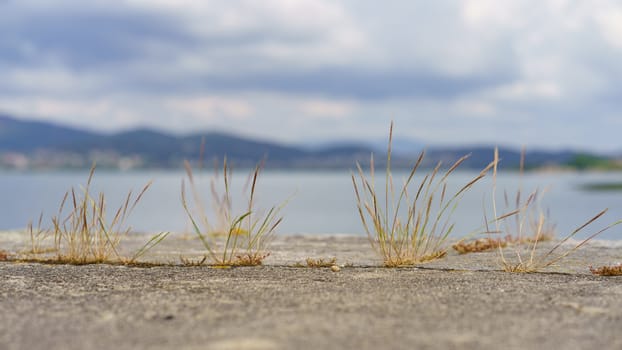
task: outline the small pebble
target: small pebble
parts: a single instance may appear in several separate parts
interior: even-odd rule
[[[338,272],[342,269],[337,265],[332,265],[331,267],[331,271],[336,272]]]

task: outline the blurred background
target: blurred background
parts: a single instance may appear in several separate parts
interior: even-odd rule
[[[240,169],[238,183],[244,184],[243,170],[266,158],[264,201],[268,207],[292,196],[282,229],[285,233],[363,233],[355,209],[350,173],[358,160],[366,166],[371,153],[384,158],[390,121],[394,121],[395,168],[408,167],[424,147],[428,152],[427,167],[441,160],[450,163],[461,155],[473,153],[455,185],[492,160],[493,147],[501,147],[502,170],[517,170],[522,146],[526,147],[527,180],[512,172],[501,180],[513,191],[523,182],[532,187],[551,187],[543,200],[562,231],[574,228],[605,207],[610,207],[609,220],[621,218],[622,158],[622,4],[616,1],[424,1],[308,0],[218,1],[164,0],[86,1],[68,0],[4,0],[0,2],[0,191],[0,229],[20,228],[41,212],[54,214],[65,190],[84,183],[92,162],[98,162],[95,184],[114,199],[152,179],[156,182],[137,212],[134,226],[140,230],[184,230],[186,222],[179,200],[184,158],[197,165],[203,141],[206,165],[227,157]],[[490,186],[479,186],[456,216],[466,232],[481,224],[482,198],[490,198]],[[619,239],[617,231],[607,237]]]

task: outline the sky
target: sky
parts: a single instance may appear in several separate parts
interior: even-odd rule
[[[292,144],[338,141],[373,141],[385,139],[390,121],[394,120],[396,137],[415,140],[426,145],[492,144],[552,149],[586,149],[603,152],[622,152],[622,3],[615,1],[470,0],[452,1],[402,0],[385,1],[361,0],[200,0],[0,0],[0,112],[17,117],[58,122],[110,133],[142,126],[181,134],[204,130],[216,130]]]

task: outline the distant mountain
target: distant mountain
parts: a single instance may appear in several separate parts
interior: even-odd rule
[[[44,122],[16,119],[0,114],[0,167],[19,168],[88,168],[94,160],[102,167],[127,168],[142,167],[155,168],[180,168],[184,159],[198,161],[204,143],[204,161],[222,160],[225,156],[236,165],[251,166],[266,158],[268,167],[306,168],[353,168],[356,162],[368,165],[371,153],[376,153],[375,160],[378,167],[383,165],[386,149],[386,144],[333,143],[311,148],[294,145],[287,145],[261,140],[254,140],[222,133],[209,132],[180,136],[149,129],[139,129],[112,134],[103,134]],[[605,157],[570,151],[555,152],[531,151],[526,154],[526,167],[559,166],[570,166],[581,169],[595,166],[607,168],[616,163]],[[425,166],[430,167],[441,161],[448,166],[465,154],[471,154],[470,158],[463,164],[463,168],[483,168],[492,160],[494,147],[485,146],[466,146],[462,147],[435,147],[427,149]],[[419,143],[405,139],[394,140],[394,151],[393,164],[395,168],[410,167],[423,147]],[[520,151],[502,147],[500,153],[503,169],[518,168],[520,161]]]
[[[463,164],[464,167],[473,168],[481,168],[485,166],[492,160],[494,149],[492,146],[464,146],[460,147],[448,148],[439,147],[433,148],[427,151],[427,156],[432,159],[446,163],[453,162],[460,157],[469,154],[470,156]],[[524,165],[526,169],[548,166],[560,166],[565,165],[573,161],[580,153],[568,151],[527,151],[525,155]],[[520,167],[521,157],[521,151],[514,149],[501,147],[499,150],[500,166],[504,169],[516,169]]]
[[[56,147],[69,143],[76,143],[83,142],[98,136],[97,134],[86,131],[44,122],[18,120],[5,115],[0,115],[0,150],[7,151],[28,152],[43,148]]]
[[[198,159],[201,154],[201,146],[203,143],[204,158],[217,158],[221,159],[226,156],[231,160],[241,163],[254,163],[266,157],[279,161],[286,161],[306,155],[303,150],[294,147],[290,147],[268,142],[251,140],[221,133],[208,133],[183,136],[175,136],[145,129],[129,131],[107,136],[99,135],[88,140],[79,139],[75,142],[59,145],[59,150],[76,152],[94,150],[102,150],[114,152],[123,156],[140,155],[150,164],[161,166],[174,166],[184,159]]]
[[[17,154],[34,161],[36,167],[86,167],[95,159],[100,164],[115,166],[122,160],[135,159],[140,167],[179,167],[184,159],[197,161],[201,154],[201,144],[204,151],[203,156],[206,161],[227,157],[231,162],[244,166],[251,166],[265,159],[272,167],[343,167],[344,162],[369,156],[373,150],[362,146],[330,146],[309,150],[296,146],[285,145],[261,140],[254,140],[216,132],[195,133],[190,135],[178,136],[148,129],[137,129],[109,135],[81,130],[51,123],[27,121],[0,115],[0,154],[10,154],[9,161],[22,163],[27,161],[20,157],[16,158]]]

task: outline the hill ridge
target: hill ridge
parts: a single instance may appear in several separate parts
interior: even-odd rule
[[[0,168],[88,168],[94,160],[99,166],[115,168],[179,168],[184,159],[199,160],[201,143],[205,140],[205,158],[214,160],[226,157],[237,166],[251,166],[267,158],[267,167],[280,168],[338,168],[353,169],[357,161],[366,166],[372,153],[377,153],[376,162],[381,166],[386,150],[358,142],[332,142],[320,147],[306,148],[301,145],[291,145],[216,131],[205,131],[182,135],[177,135],[160,130],[142,127],[110,134],[101,133],[44,121],[18,119],[0,113]],[[432,166],[439,161],[449,164],[465,154],[472,155],[462,166],[466,168],[483,168],[491,161],[494,147],[482,145],[427,148],[425,166]],[[581,166],[586,167],[611,162],[611,159],[586,152],[530,150],[527,154],[527,165],[531,167],[554,166]],[[501,146],[500,151],[505,169],[518,167],[521,151]],[[420,149],[410,152],[396,153],[393,164],[397,168],[410,166]],[[581,163],[573,164],[578,159]]]

